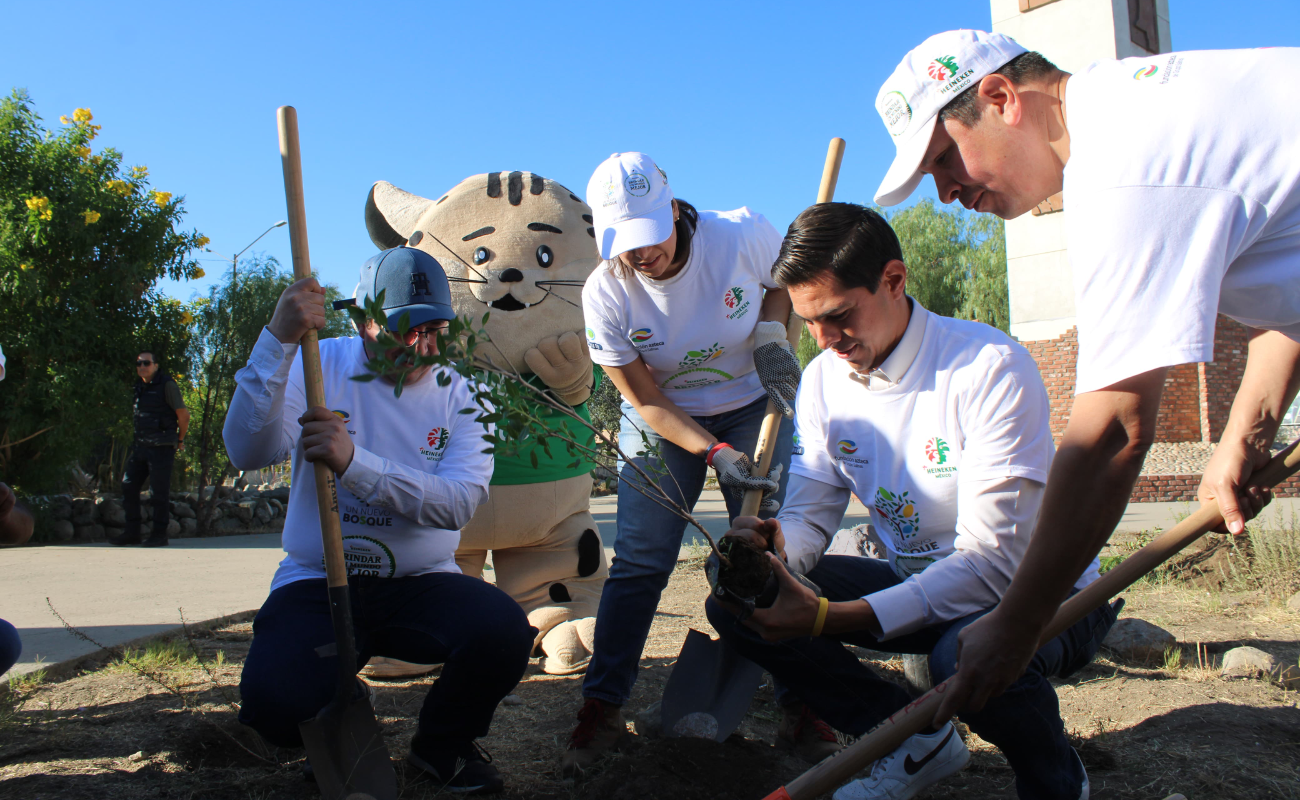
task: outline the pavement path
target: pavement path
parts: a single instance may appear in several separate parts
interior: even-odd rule
[[[18,628],[25,647],[22,658],[9,674],[19,674],[89,655],[100,649],[68,633],[50,611],[50,604],[72,625],[104,645],[118,645],[178,629],[182,611],[187,622],[193,623],[257,609],[265,598],[274,569],[283,556],[278,534],[173,540],[167,549],[116,548],[103,544],[34,546],[0,550],[0,568],[5,576],[5,597],[0,615]],[[1170,527],[1193,509],[1190,503],[1130,504],[1119,530],[1138,530]],[[698,520],[715,538],[727,530],[726,506],[718,490],[705,491],[694,512]],[[615,531],[616,497],[592,498],[592,511],[608,544],[612,545]],[[869,514],[855,499],[847,511],[842,528],[869,521]],[[1300,511],[1300,499],[1285,499],[1274,502],[1287,520]],[[687,539],[688,544],[704,544],[698,534]]]

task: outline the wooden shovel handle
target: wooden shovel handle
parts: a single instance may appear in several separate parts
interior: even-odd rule
[[[277,111],[277,117],[291,245],[294,281],[311,277],[296,109],[291,106],[282,106]],[[347,586],[347,571],[343,550],[336,484],[332,469],[323,460],[314,463],[314,471],[328,587]],[[300,356],[303,367],[307,408],[326,407],[317,331],[307,330],[300,343]]]
[[[766,476],[770,470],[775,448],[775,440],[778,435],[783,416],[776,404],[769,399],[757,442],[753,460],[755,475]],[[833,198],[845,147],[845,140],[836,136],[830,141],[817,196],[817,203],[830,202]],[[762,489],[753,489],[745,493],[739,516],[754,516],[758,514],[762,498]],[[793,349],[797,350],[804,326],[801,318],[791,312],[787,325],[787,339]]]
[[[770,795],[764,800],[810,800],[845,782],[864,767],[895,750],[908,738],[922,730],[933,719],[949,681],[944,681],[894,714],[852,745],[822,762]],[[1062,604],[1040,640],[1040,645],[1052,640],[1085,616],[1222,522],[1222,516],[1216,504],[1200,509],[1124,560]],[[1300,470],[1300,440],[1296,440],[1251,477],[1249,486],[1272,487],[1282,482]]]

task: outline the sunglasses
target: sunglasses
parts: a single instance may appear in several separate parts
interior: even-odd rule
[[[141,359],[136,360],[136,366],[139,367],[143,366],[146,367],[156,363],[151,360]]]

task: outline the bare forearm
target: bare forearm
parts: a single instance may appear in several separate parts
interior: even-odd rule
[[[183,441],[186,437],[191,417],[190,413],[187,408],[176,409],[179,437]]]
[[[1255,331],[1249,343],[1247,366],[1240,386],[1234,400],[1224,434],[1224,439],[1238,439],[1266,448],[1273,441],[1282,419],[1300,387],[1300,344],[1279,333],[1272,331]]]
[[[787,289],[768,289],[764,295],[760,309],[759,321],[777,321],[786,325],[792,311],[792,304]]]
[[[830,603],[822,633],[827,634],[847,633],[866,630],[876,636],[881,636],[881,627],[871,606],[865,599]]]
[[[683,449],[703,457],[707,449],[716,439],[708,434],[698,423],[679,407],[665,398],[660,402],[654,402],[637,406],[637,410],[654,431],[664,438]]]

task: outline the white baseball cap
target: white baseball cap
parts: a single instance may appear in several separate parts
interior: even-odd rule
[[[1008,36],[973,30],[956,30],[933,35],[907,54],[879,91],[875,105],[897,148],[896,156],[875,195],[875,201],[884,207],[902,203],[917,188],[923,177],[919,167],[930,142],[940,110],[964,91],[1027,50]]]
[[[649,156],[639,152],[613,153],[598,166],[588,183],[586,196],[593,213],[593,224],[601,258],[608,260],[628,251],[661,243],[670,237],[673,229],[672,194],[666,175]]]

